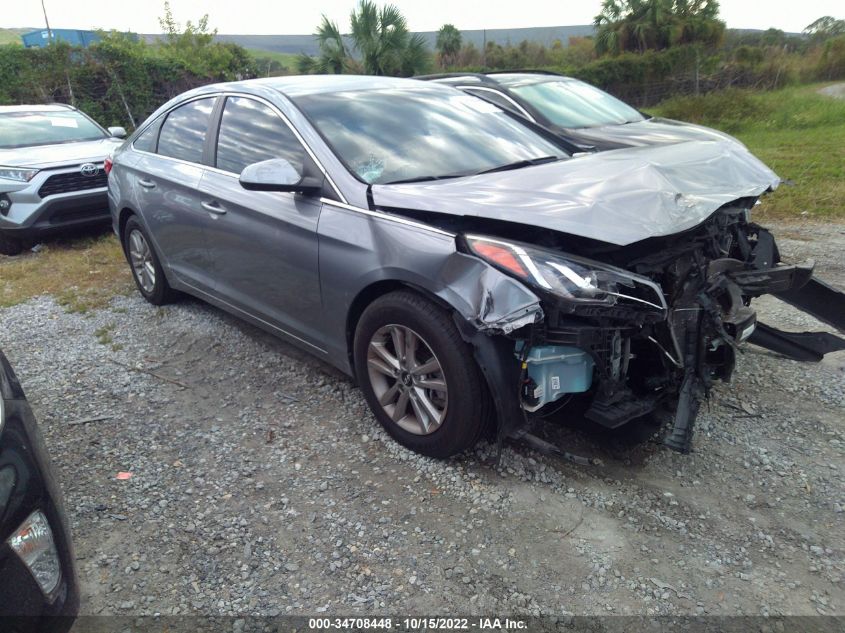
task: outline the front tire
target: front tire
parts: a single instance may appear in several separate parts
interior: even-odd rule
[[[443,458],[457,454],[475,445],[484,432],[491,416],[491,402],[483,377],[473,357],[472,349],[461,337],[449,313],[418,294],[410,291],[396,291],[380,297],[367,307],[359,320],[354,341],[354,359],[357,378],[367,401],[375,416],[388,433],[401,444],[414,451],[427,456]]]
[[[150,239],[141,223],[133,216],[128,219],[124,231],[124,251],[131,268],[136,286],[141,294],[149,303],[159,306],[171,302],[175,297],[175,293],[168,284],[158,257],[153,248]]]
[[[0,254],[10,256],[15,256],[20,254],[23,250],[23,242],[19,239],[0,232]]]

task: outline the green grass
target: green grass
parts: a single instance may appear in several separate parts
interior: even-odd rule
[[[133,283],[130,270],[117,239],[111,234],[93,238],[62,239],[49,242],[37,253],[30,252],[16,257],[0,256],[0,308],[15,305],[42,294],[51,294],[67,312],[83,313],[92,309],[104,307],[113,296],[131,292]]]
[[[284,53],[259,49],[247,49],[252,56],[256,59],[259,71],[259,76],[263,76],[266,72],[268,67],[268,62],[273,62],[270,69],[271,73],[278,71],[279,67],[285,68],[289,72],[294,72],[296,68],[296,61],[298,56],[296,54]]]
[[[733,134],[786,182],[775,192],[765,198],[756,215],[764,219],[813,218],[824,220],[845,218],[845,101],[817,94],[820,85],[810,85],[769,92],[758,92],[734,90],[693,97],[679,97],[671,99],[652,109],[650,113],[710,126]]]

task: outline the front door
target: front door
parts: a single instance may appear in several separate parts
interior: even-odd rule
[[[318,198],[291,193],[247,191],[238,182],[239,173],[249,164],[273,158],[284,158],[301,171],[310,159],[292,131],[272,108],[259,100],[237,96],[228,96],[222,112],[213,169],[207,169],[200,185],[201,203],[212,221],[207,229],[209,251],[215,276],[214,294],[221,300],[271,324],[292,336],[320,348],[321,306],[319,287],[317,226],[322,205]]]

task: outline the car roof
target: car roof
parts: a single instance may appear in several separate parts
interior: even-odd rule
[[[573,78],[555,73],[534,71],[510,71],[492,73],[487,76],[494,80],[501,85],[508,87],[553,81],[575,81]]]
[[[457,83],[472,82],[484,84],[496,84],[495,80],[487,75],[482,73],[476,73],[472,72],[460,73],[442,73],[416,76],[414,79],[428,81],[434,81],[440,83],[449,83],[447,84]]]
[[[56,104],[12,105],[8,105],[4,106],[0,105],[0,114],[4,113],[23,112],[52,112],[74,110],[76,109],[70,105],[54,103]]]
[[[431,84],[412,79],[376,76],[352,75],[303,75],[299,76],[284,76],[255,79],[216,85],[217,88],[236,89],[265,88],[272,89],[288,97],[296,97],[314,94],[354,91],[373,90],[381,90],[395,88],[431,88]]]
[[[465,85],[476,84],[480,86],[509,88],[515,86],[552,81],[576,81],[572,78],[551,71],[531,70],[512,70],[508,71],[494,71],[487,73],[476,73],[472,72],[462,73],[444,73],[419,76],[415,78],[450,85]]]

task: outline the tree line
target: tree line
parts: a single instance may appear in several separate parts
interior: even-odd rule
[[[428,51],[424,38],[413,32],[397,7],[360,0],[351,12],[346,30],[324,16],[315,31],[320,53],[314,56],[300,55],[292,67],[273,66],[273,74],[306,73],[358,73],[378,75],[412,76],[437,70],[458,72],[531,68],[553,70],[585,80],[644,107],[671,95],[733,87],[776,88],[793,82],[845,79],[845,21],[828,16],[817,19],[799,37],[774,29],[752,33],[726,30],[719,18],[716,0],[605,0],[595,21],[595,37],[571,37],[565,46],[560,40],[549,46],[527,40],[516,44],[488,41],[483,48],[464,41],[459,29],[447,23],[437,33],[434,51]],[[217,81],[241,80],[267,74],[271,66],[240,45],[215,41],[216,30],[209,28],[208,16],[179,25],[166,2],[160,23],[164,37],[153,43],[115,32],[101,33],[101,40],[85,49],[57,42],[43,48],[26,49],[12,45],[0,46],[0,103],[65,102],[78,106],[104,124],[134,128],[162,103],[190,88]]]
[[[573,37],[565,44],[557,40],[550,46],[530,41],[503,44],[489,41],[481,49],[471,42],[464,42],[460,31],[452,24],[444,24],[437,33],[434,52],[428,53],[419,37],[412,34],[398,9],[392,5],[378,6],[371,0],[361,0],[351,12],[347,32],[324,16],[315,34],[320,52],[316,56],[299,55],[297,72],[344,73],[408,76],[436,71],[459,72],[531,68],[556,71],[583,79],[644,106],[677,92],[697,92],[731,87],[776,88],[790,83],[845,78],[845,21],[827,15],[810,24],[799,37],[776,29],[753,33],[727,30],[720,18],[717,0],[604,0],[594,22],[594,37]]]

